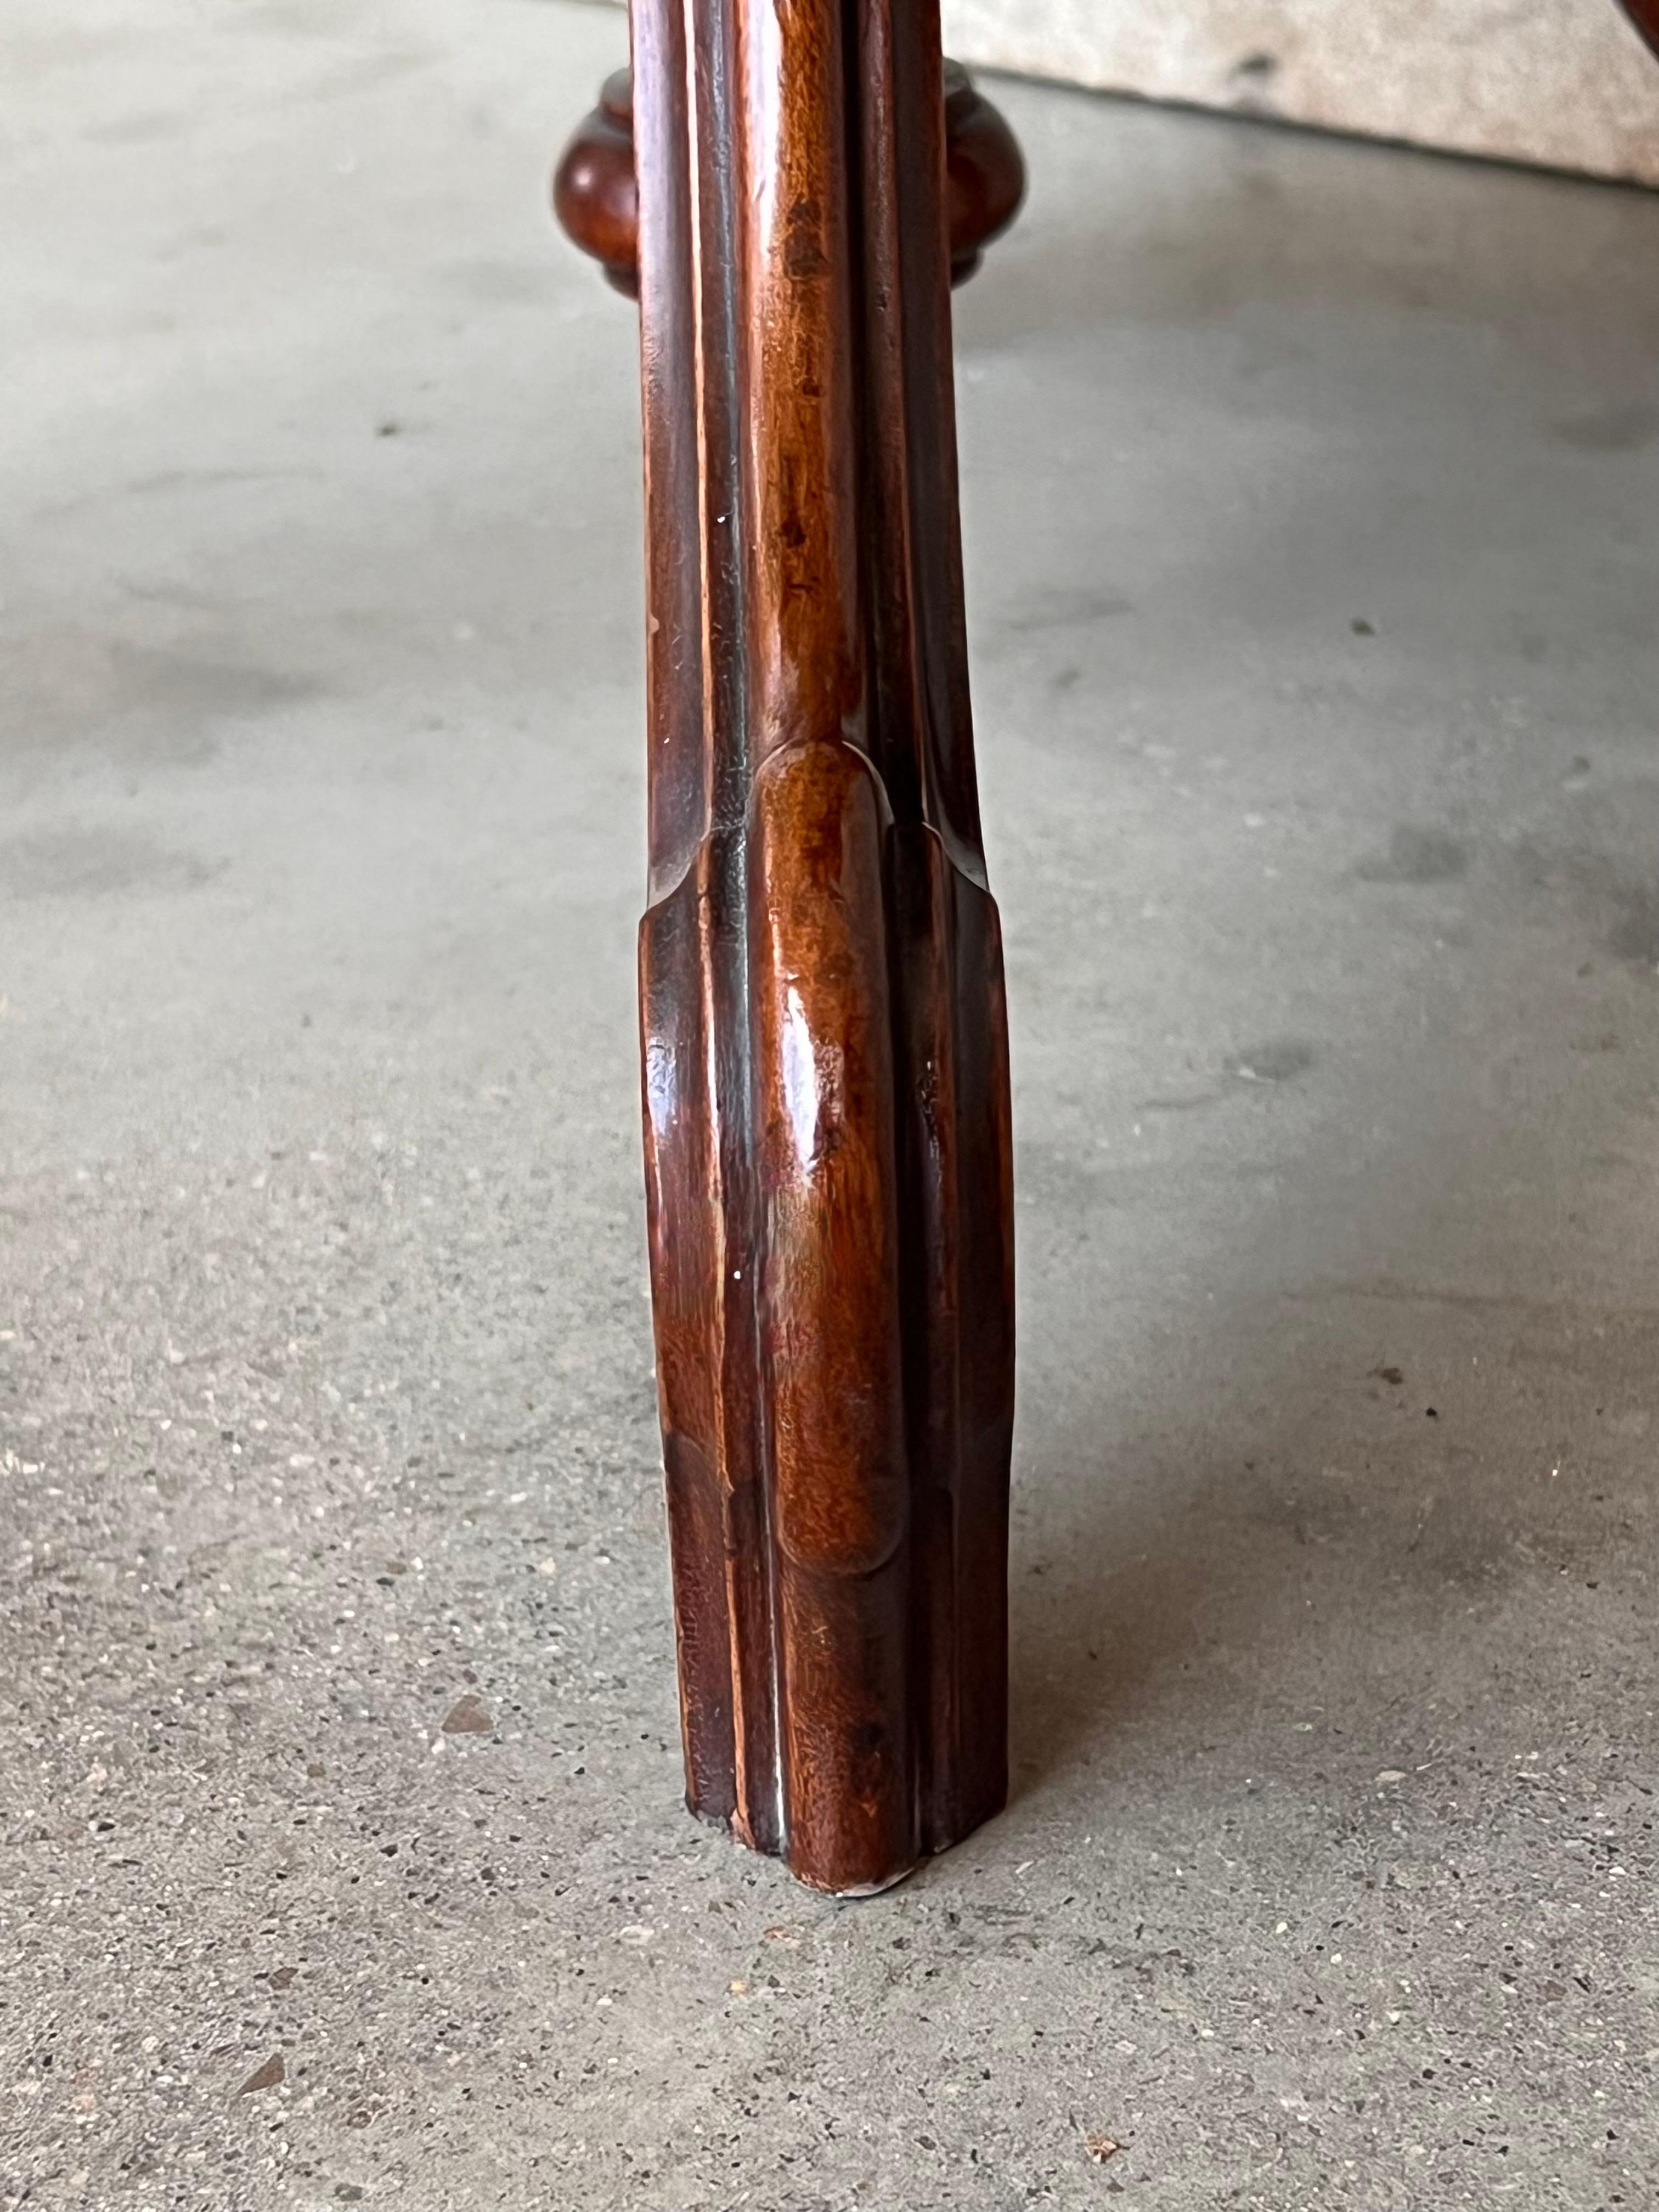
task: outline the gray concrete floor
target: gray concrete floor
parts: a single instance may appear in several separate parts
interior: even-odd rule
[[[1659,198],[1010,87],[1035,179],[1028,216],[959,305],[964,494],[990,856],[1009,935],[1018,1126],[1023,1355],[1015,1571],[1017,1796],[1003,1819],[890,1897],[837,1908],[682,1814],[639,1211],[630,954],[643,872],[634,319],[549,229],[546,161],[624,39],[617,16],[551,0],[9,0],[6,24],[3,700],[0,702],[0,1413],[4,1463],[0,2200],[6,2207],[630,2207],[630,2212],[1011,2212],[1027,2205],[1644,2208],[1659,2194],[1656,1449],[1659,1449]]]

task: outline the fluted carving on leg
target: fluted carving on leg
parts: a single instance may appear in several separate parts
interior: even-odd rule
[[[690,1802],[830,1892],[878,1889],[996,1810],[1006,1790],[1006,1554],[1012,1379],[1011,1145],[1000,945],[981,846],[963,629],[950,344],[947,105],[934,11],[911,0],[710,0],[700,8],[635,0],[639,254],[648,516],[650,893],[640,946],[649,1239]]]

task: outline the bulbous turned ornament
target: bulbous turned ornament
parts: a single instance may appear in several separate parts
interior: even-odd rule
[[[622,68],[605,80],[598,106],[579,125],[554,170],[553,210],[562,228],[579,247],[599,261],[609,283],[629,297],[637,298],[639,204],[633,137],[632,78],[630,70]]]
[[[634,150],[632,72],[621,69],[605,81],[599,105],[578,126],[560,159],[553,177],[553,207],[562,228],[578,246],[599,261],[609,283],[629,297],[637,298],[639,205]],[[985,246],[1011,225],[1024,196],[1026,167],[1018,142],[1004,117],[981,93],[963,65],[948,60],[945,63],[947,200],[952,282],[959,284],[977,270]]]
[[[947,203],[953,284],[963,283],[977,270],[985,247],[1010,227],[1024,199],[1026,180],[1024,156],[1012,131],[1000,112],[981,94],[963,65],[947,59],[944,65],[946,137]]]

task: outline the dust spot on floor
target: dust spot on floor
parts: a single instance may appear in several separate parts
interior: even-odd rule
[[[1239,1082],[1278,1084],[1291,1081],[1310,1071],[1316,1063],[1316,1053],[1309,1042],[1291,1036],[1268,1040],[1240,1049],[1225,1061],[1226,1072]]]
[[[185,891],[198,888],[220,872],[222,864],[210,863],[191,854],[170,849],[138,835],[119,830],[96,829],[49,831],[0,844],[0,898],[94,897],[115,893]]]
[[[545,308],[550,293],[546,268],[525,261],[481,258],[449,264],[442,272],[443,282],[453,290],[471,301],[486,306],[523,305]]]
[[[1424,885],[1454,881],[1467,873],[1470,856],[1467,844],[1446,830],[1431,826],[1401,823],[1394,828],[1386,855],[1376,855],[1361,862],[1355,873],[1365,882]]]
[[[81,133],[86,143],[116,146],[149,143],[178,135],[187,127],[189,118],[181,112],[170,110],[138,112],[88,126]]]
[[[1097,623],[1133,613],[1133,601],[1108,586],[1085,586],[1070,590],[1047,591],[1022,605],[1008,610],[999,617],[999,627],[1009,633],[1024,635],[1088,628]]]
[[[1553,436],[1565,445],[1588,452],[1618,453],[1638,450],[1659,436],[1659,406],[1644,400],[1591,410],[1559,421],[1551,426]]]
[[[346,98],[374,90],[432,66],[432,56],[427,52],[413,50],[376,50],[355,55],[317,80],[310,88],[310,97],[323,100]]]
[[[1618,958],[1649,970],[1659,969],[1659,880],[1649,882],[1618,884],[1609,892],[1614,918],[1606,939],[1607,949]]]
[[[154,647],[67,625],[37,629],[8,647],[9,683],[0,711],[0,747],[56,750],[77,742],[101,743],[125,757],[138,757],[154,764],[199,765],[216,751],[215,726],[262,717],[315,696],[321,687],[307,675],[198,651]]]

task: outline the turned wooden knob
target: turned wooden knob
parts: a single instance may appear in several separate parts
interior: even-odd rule
[[[558,161],[553,178],[553,207],[558,221],[573,241],[599,262],[609,282],[629,297],[637,297],[639,205],[632,130],[632,72],[623,68],[605,80],[598,106],[579,125]]]
[[[1001,112],[982,96],[964,66],[947,58],[944,65],[946,132],[947,202],[953,283],[965,282],[978,268],[984,247],[1010,227],[1023,200],[1026,179],[1024,158],[1014,134]]]
[[[574,242],[599,262],[609,282],[629,297],[637,297],[639,207],[634,155],[631,72],[621,69],[606,80],[599,105],[577,128],[560,159],[552,180],[556,216]],[[948,59],[945,64],[948,208],[952,282],[962,283],[977,269],[985,246],[1010,225],[1024,198],[1026,169],[1018,142],[1002,114],[979,92],[964,67]]]

